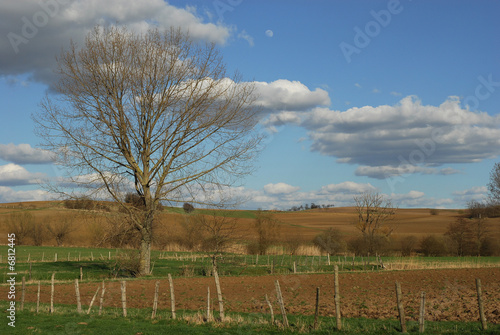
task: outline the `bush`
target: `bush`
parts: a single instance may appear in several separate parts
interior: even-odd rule
[[[313,240],[313,244],[318,247],[321,251],[326,253],[332,255],[338,254],[344,252],[346,248],[346,244],[340,231],[335,229],[330,228],[322,233],[317,235]]]
[[[430,209],[430,215],[438,215],[439,213],[440,212],[436,209]]]
[[[387,253],[390,242],[389,238],[385,236],[381,235],[376,235],[371,238],[371,245],[369,240],[363,236],[359,236],[358,238],[351,239],[348,243],[348,249],[356,255],[365,256],[370,252],[370,244],[372,248],[372,252],[380,255],[384,255]]]
[[[401,239],[401,253],[403,257],[410,256],[414,252],[418,244],[418,240],[416,236],[412,235],[405,237]]]
[[[90,210],[94,209],[95,205],[93,201],[90,198],[86,197],[83,197],[72,200],[68,199],[64,201],[64,206],[69,209],[75,209]]]
[[[111,267],[111,272],[114,277],[120,276],[131,277],[135,277],[139,275],[141,270],[139,252],[130,250],[132,251],[122,252],[116,255],[115,261]]]
[[[27,243],[27,238],[30,237],[33,224],[33,218],[31,214],[27,212],[21,213],[14,213],[10,215],[7,224],[9,233],[14,233],[16,237],[16,245],[22,245]]]
[[[76,228],[73,223],[73,217],[67,216],[66,217],[58,218],[60,220],[50,222],[47,226],[47,232],[56,240],[57,246],[61,246],[63,243]]]
[[[193,205],[189,203],[188,204],[187,202],[183,204],[183,209],[185,213],[190,213],[194,211],[195,209]]]
[[[445,256],[448,252],[446,245],[442,238],[439,238],[433,235],[428,235],[421,240],[420,246],[420,250],[424,255],[425,256]]]
[[[480,251],[481,255],[486,256],[500,256],[500,241],[491,237],[488,237],[482,240],[481,249]]]

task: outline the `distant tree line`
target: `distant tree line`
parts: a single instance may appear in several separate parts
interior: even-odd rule
[[[298,206],[293,206],[290,208],[286,210],[289,211],[299,211],[313,209],[317,209],[324,208],[322,209],[334,207],[336,205],[332,204],[315,204],[314,202],[309,205],[308,203]]]

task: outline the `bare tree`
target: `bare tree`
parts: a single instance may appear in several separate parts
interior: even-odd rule
[[[211,210],[209,215],[198,214],[193,217],[196,222],[202,237],[202,242],[201,249],[211,258],[214,269],[217,270],[217,258],[221,256],[222,253],[226,251],[230,244],[237,236],[236,218],[230,217],[227,211],[215,210]]]
[[[355,205],[355,210],[358,218],[355,224],[357,229],[360,231],[367,245],[367,251],[372,254],[376,251],[380,238],[388,238],[394,230],[394,226],[393,226],[396,210],[391,201],[378,193],[367,192],[354,197]]]
[[[61,246],[68,237],[72,232],[76,231],[76,228],[74,224],[74,216],[64,216],[56,218],[51,222],[46,224],[46,228],[49,235],[55,239],[58,246]]]
[[[458,256],[463,256],[472,254],[474,251],[474,234],[471,220],[460,217],[454,222],[449,224],[448,228],[445,235],[449,237]]]
[[[95,197],[110,197],[120,205],[141,236],[140,257],[142,275],[150,273],[150,259],[154,220],[160,201],[175,202],[213,203],[215,196],[207,197],[205,191],[218,191],[235,183],[239,177],[251,171],[253,158],[260,145],[261,137],[256,131],[258,110],[255,106],[254,88],[251,84],[240,82],[238,74],[229,78],[218,50],[214,44],[195,43],[187,34],[173,28],[164,32],[151,30],[139,35],[126,29],[97,27],[87,35],[84,45],[80,49],[74,44],[57,59],[59,80],[56,86],[57,95],[48,96],[41,102],[41,111],[33,117],[37,126],[37,133],[43,140],[43,147],[57,154],[58,163],[67,168],[68,176],[64,185],[73,185],[78,193],[84,192]],[[127,206],[124,195],[132,191],[140,197],[143,206]],[[69,190],[58,187],[56,191],[68,194]]]
[[[259,210],[256,215],[253,228],[257,235],[257,239],[256,243],[250,245],[251,253],[257,253],[262,255],[266,254],[270,246],[277,241],[280,231],[278,222],[271,213],[262,211]]]

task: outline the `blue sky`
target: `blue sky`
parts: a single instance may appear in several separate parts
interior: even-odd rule
[[[33,134],[34,125],[30,118],[53,81],[54,56],[72,39],[81,41],[86,32],[96,24],[118,23],[132,28],[175,25],[189,30],[194,38],[218,43],[230,72],[237,69],[246,81],[254,81],[265,111],[260,123],[268,134],[265,148],[256,163],[257,170],[232,191],[250,197],[242,207],[284,209],[305,203],[332,203],[338,206],[352,205],[352,197],[360,192],[375,191],[385,194],[401,207],[463,208],[470,199],[485,199],[490,172],[500,153],[500,1],[319,1],[280,1],[232,0],[196,1],[66,0],[11,1],[0,4],[0,114],[2,118],[0,137],[0,202],[43,200],[51,197],[36,182],[42,178],[54,178],[61,175],[44,152],[35,149],[40,140]]]

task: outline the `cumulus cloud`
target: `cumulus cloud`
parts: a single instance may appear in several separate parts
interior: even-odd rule
[[[486,186],[476,186],[469,189],[458,191],[453,192],[453,196],[455,197],[456,202],[462,203],[464,206],[468,203],[466,202],[473,200],[478,201],[482,201],[488,198],[488,190]]]
[[[269,37],[273,37],[274,34],[272,30],[266,30],[265,33],[266,36]]]
[[[9,187],[0,186],[0,203],[22,202],[27,201],[40,201],[49,200],[51,197],[49,193],[45,191],[41,190],[15,190]]]
[[[318,106],[330,105],[330,99],[327,91],[320,88],[317,88],[312,91],[305,85],[298,81],[291,81],[284,79],[280,79],[269,83],[265,82],[254,82],[256,93],[259,97],[256,103],[269,110],[278,110],[297,111],[306,110]]]
[[[22,1],[8,1],[2,4],[0,15],[0,75],[8,75],[31,74],[35,80],[50,84],[53,80],[53,70],[55,66],[55,57],[62,47],[67,47],[71,38],[79,45],[83,43],[85,35],[97,24],[102,25],[115,24],[128,27],[133,30],[141,32],[153,27],[162,29],[172,26],[178,26],[189,32],[193,38],[206,40],[222,44],[228,39],[231,33],[231,28],[217,24],[203,22],[194,7],[178,8],[162,0],[146,0],[142,1],[124,0],[109,0],[104,3],[98,0],[24,0]]]
[[[253,209],[257,208],[270,209],[279,209],[284,210],[296,206],[313,203],[320,205],[323,204],[333,204],[337,207],[354,206],[354,197],[362,193],[369,192],[380,192],[377,188],[368,183],[358,183],[351,181],[347,181],[341,183],[324,185],[318,189],[307,191],[301,191],[296,187],[283,183],[269,184],[260,190],[256,190],[243,187],[235,188],[231,189],[234,194],[238,194],[246,197],[247,201],[242,207]],[[454,199],[447,198],[439,199],[429,197],[423,192],[416,190],[412,190],[406,193],[402,193],[382,194],[386,197],[391,199],[394,205],[403,208],[411,207],[416,208],[434,207],[443,208],[457,205]]]
[[[356,174],[380,178],[386,176],[416,173],[449,174],[459,172],[451,168],[435,169],[440,165],[458,163],[472,163],[500,155],[500,115],[492,116],[484,112],[480,113],[470,111],[461,107],[459,98],[451,97],[438,106],[424,105],[416,97],[408,96],[395,105],[355,107],[340,112],[321,107],[314,108],[309,112],[278,113],[273,117],[281,122],[291,122],[308,130],[312,143],[311,150],[336,158],[338,162],[361,165]]]
[[[19,186],[24,185],[37,184],[45,175],[41,173],[32,173],[27,171],[24,167],[11,163],[4,165],[0,166],[0,186]]]
[[[280,183],[273,184],[271,183],[264,186],[264,191],[269,194],[287,194],[292,193],[297,191],[301,188],[300,187],[296,187],[285,183],[280,182]]]
[[[0,144],[0,159],[10,162],[18,164],[45,164],[52,163],[54,160],[53,154],[50,151],[37,149],[32,147],[28,144],[22,144],[16,145],[11,143],[9,144]]]

